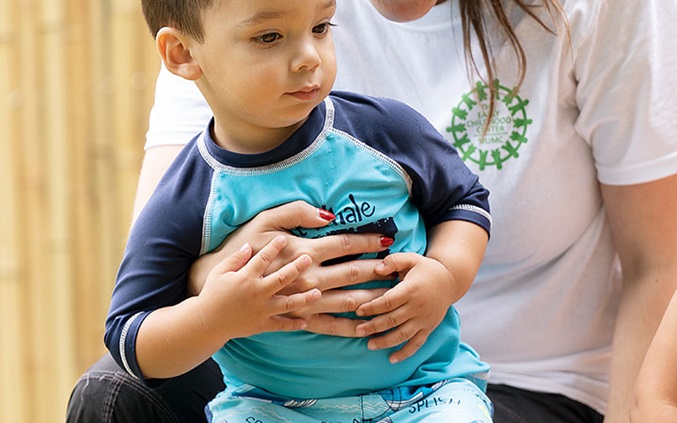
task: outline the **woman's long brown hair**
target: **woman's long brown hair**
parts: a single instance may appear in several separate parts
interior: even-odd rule
[[[513,91],[518,91],[525,77],[527,65],[526,54],[507,15],[504,5],[505,0],[458,0],[460,8],[462,23],[464,47],[468,72],[477,74],[490,90],[489,107],[489,117],[493,116],[495,100],[498,94],[498,87],[494,84],[496,71],[490,41],[489,30],[486,22],[491,19],[498,23],[498,29],[506,38],[516,57],[518,66],[517,73],[517,81]],[[529,4],[523,0],[510,0],[548,32],[554,35],[558,35],[558,28],[564,28],[565,35],[569,36],[569,29],[567,20],[560,0],[542,0],[538,2]],[[479,51],[486,70],[483,76],[479,69],[471,42],[473,36],[477,38]],[[534,11],[538,8],[545,8],[551,19],[551,23],[547,23]],[[484,129],[485,133],[491,120],[487,119]]]

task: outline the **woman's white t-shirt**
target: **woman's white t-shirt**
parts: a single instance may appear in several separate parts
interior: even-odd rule
[[[527,56],[527,74],[517,94],[510,95],[516,81],[517,61],[509,45],[498,37],[494,41],[499,96],[491,125],[483,137],[488,91],[478,77],[467,72],[457,2],[449,1],[434,7],[429,14],[414,23],[393,23],[380,16],[366,0],[339,0],[333,31],[339,67],[336,88],[399,99],[420,110],[457,148],[467,164],[491,191],[493,224],[491,240],[476,282],[457,306],[462,318],[462,339],[475,348],[492,367],[490,381],[538,391],[560,393],[605,412],[612,336],[620,291],[620,273],[598,184],[625,185],[647,182],[677,173],[677,58],[671,45],[677,37],[677,5],[674,1],[656,0],[564,0],[570,27],[569,38],[561,28],[559,37],[551,34],[515,9],[509,12]],[[204,128],[211,113],[193,83],[160,70],[146,147],[185,143]]]

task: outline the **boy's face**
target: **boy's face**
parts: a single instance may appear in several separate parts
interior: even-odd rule
[[[216,0],[214,6],[203,14],[204,42],[191,44],[190,51],[202,70],[202,76],[196,81],[209,103],[218,123],[229,132],[236,131],[246,134],[268,128],[287,128],[305,120],[310,111],[328,95],[336,77],[336,65],[330,21],[335,11],[335,0]]]

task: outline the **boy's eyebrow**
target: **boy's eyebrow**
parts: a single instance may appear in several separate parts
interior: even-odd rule
[[[285,11],[264,11],[258,13],[251,17],[241,22],[241,25],[245,26],[248,25],[252,25],[263,21],[275,19],[290,13]],[[324,10],[329,9],[336,6],[336,0],[328,0],[318,7],[318,10]]]

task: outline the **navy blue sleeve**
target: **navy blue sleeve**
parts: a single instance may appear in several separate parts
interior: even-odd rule
[[[129,373],[141,379],[142,375],[136,359],[135,347],[137,334],[141,323],[150,312],[159,308],[174,305],[185,299],[188,273],[191,265],[200,254],[203,216],[209,193],[212,170],[202,161],[193,142],[185,148],[169,169],[132,228],[118,273],[106,322],[104,341],[116,362]]]
[[[398,101],[382,98],[377,98],[343,92],[335,92],[332,98],[337,110],[335,124],[335,128],[349,133],[368,145],[386,155],[403,167],[412,181],[412,200],[419,210],[428,228],[447,220],[464,220],[477,224],[490,233],[491,221],[489,202],[489,191],[480,183],[479,178],[465,165],[454,147],[419,113],[410,107]]]

